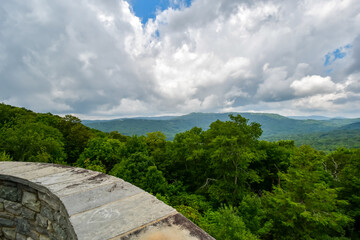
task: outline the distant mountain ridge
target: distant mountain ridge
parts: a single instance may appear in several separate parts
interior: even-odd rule
[[[310,116],[286,116],[289,118],[300,120],[329,120],[333,118],[331,118],[322,116],[312,115]]]
[[[295,119],[277,114],[265,113],[244,113],[230,112],[228,113],[192,113],[181,116],[175,116],[128,118],[109,120],[99,120],[91,121],[85,120],[81,122],[85,125],[106,132],[117,131],[122,134],[127,135],[144,135],[149,132],[161,131],[166,135],[168,140],[172,140],[176,134],[190,129],[196,126],[205,130],[208,129],[210,124],[216,120],[229,121],[229,114],[239,114],[246,118],[251,122],[259,122],[262,126],[263,132],[262,139],[267,140],[275,140],[282,139],[287,136],[291,136],[297,134],[304,134],[320,132],[326,132],[333,131],[351,124],[360,124],[360,118],[352,119],[328,119],[324,120],[304,119]]]
[[[341,130],[353,130],[357,129],[355,130],[360,130],[360,122],[356,122],[354,123],[353,123],[343,126],[340,128],[338,129]]]

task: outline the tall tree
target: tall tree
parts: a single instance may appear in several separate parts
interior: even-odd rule
[[[202,186],[206,178],[209,174],[209,161],[206,153],[204,147],[204,141],[203,132],[201,128],[194,127],[190,130],[177,134],[174,139],[171,146],[171,150],[169,154],[169,160],[172,160],[168,164],[169,180],[181,180],[185,184],[190,187],[190,190],[195,190]]]
[[[231,121],[224,122],[220,121],[213,122],[208,130],[204,133],[205,137],[205,141],[208,145],[208,149],[211,159],[210,166],[213,172],[213,180],[211,185],[209,185],[209,193],[220,202],[234,203],[245,195],[245,190],[249,188],[251,182],[259,182],[260,179],[255,170],[249,168],[250,164],[258,159],[259,157],[256,151],[258,140],[258,138],[263,134],[259,123],[252,123],[248,124],[248,120],[239,115],[236,116],[230,115]]]
[[[70,163],[74,163],[78,159],[80,155],[84,150],[87,145],[88,141],[96,136],[91,132],[89,128],[81,124],[81,120],[74,116],[70,115],[66,115],[63,119],[61,119],[56,127],[61,131],[64,137],[65,141],[65,150],[68,156],[67,161]]]
[[[281,183],[276,187],[272,193],[267,193],[264,199],[266,210],[268,217],[274,221],[272,233],[274,239],[327,239],[331,237],[340,237],[345,235],[344,227],[353,220],[351,218],[340,211],[341,206],[346,205],[346,201],[338,200],[337,190],[329,187],[328,181],[329,175],[323,168],[324,155],[308,146],[302,146],[296,152],[291,160],[291,165],[286,173],[279,173]]]
[[[161,166],[164,164],[166,156],[166,136],[162,133],[158,131],[156,132],[147,133],[145,140],[147,147],[149,155],[152,157],[156,165],[157,166]],[[164,168],[161,169],[164,170]]]

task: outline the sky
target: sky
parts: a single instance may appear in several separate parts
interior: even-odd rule
[[[136,116],[180,115],[195,112],[268,112],[291,116],[321,115],[331,117],[360,117],[360,0],[354,0],[189,0],[185,1],[177,0],[77,0],[46,1],[42,0],[2,0],[0,7],[0,102],[30,109],[37,112],[49,112],[60,115],[73,114],[83,119],[106,119]]]

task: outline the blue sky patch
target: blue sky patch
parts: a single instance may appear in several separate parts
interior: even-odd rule
[[[174,8],[176,9],[182,7],[180,6],[185,6],[187,7],[191,5],[191,0],[127,0],[132,7],[135,13],[136,17],[137,15],[141,20],[144,25],[148,21],[149,17],[155,19],[157,11],[159,10],[162,11],[170,7]]]
[[[353,47],[351,46],[353,45],[348,44],[344,46],[337,49],[332,52],[327,53],[325,56],[324,66],[328,66],[330,65],[337,60],[340,59],[344,58],[347,54],[347,50]]]

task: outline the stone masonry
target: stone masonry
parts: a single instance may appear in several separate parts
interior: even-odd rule
[[[49,196],[48,193],[39,191],[23,184],[9,181],[1,180],[0,185],[0,235],[2,239],[19,240],[28,240],[67,239],[75,239],[74,233],[65,210],[59,199],[54,196]]]
[[[0,162],[0,239],[21,240],[75,239],[88,240],[148,240],[152,239],[173,240],[214,240],[214,239],[175,210],[144,191],[118,178],[92,171],[83,169],[51,164],[22,162]]]

